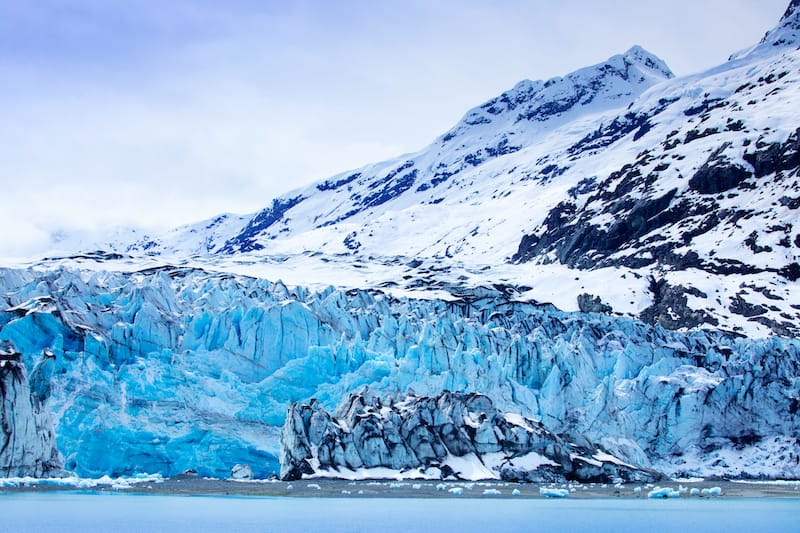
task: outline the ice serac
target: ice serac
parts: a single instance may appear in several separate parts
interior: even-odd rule
[[[366,392],[347,396],[334,417],[313,400],[309,403],[294,403],[289,409],[282,434],[281,479],[292,480],[308,477],[421,477],[431,479],[502,479],[507,481],[554,482],[573,480],[590,482],[651,481],[658,479],[657,473],[626,464],[583,438],[581,444],[572,443],[546,429],[541,423],[514,413],[503,413],[496,408],[489,397],[478,393],[465,394],[445,391],[436,397],[379,398]]]
[[[35,390],[48,384],[35,382],[33,390],[24,363],[13,345],[8,344],[4,349],[0,350],[0,477],[46,477],[63,472],[63,460],[57,449],[54,430],[47,412],[42,406],[41,390]]]

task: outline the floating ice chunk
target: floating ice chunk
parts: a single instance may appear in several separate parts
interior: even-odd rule
[[[459,495],[463,494],[463,488],[459,487],[454,487],[450,489],[449,490],[450,493],[455,495]]]
[[[252,480],[254,476],[251,466],[247,464],[236,464],[231,468],[230,478],[234,480]]]
[[[716,486],[709,489],[708,490],[708,494],[712,496],[719,496],[722,494],[722,490],[720,486]]]
[[[501,493],[502,492],[496,489],[486,489],[483,491],[483,495],[500,495]]]
[[[638,495],[639,494],[641,494],[642,490],[642,488],[640,487],[635,487],[633,490],[634,493]]]
[[[320,490],[320,485],[313,483],[307,485],[307,488],[310,489]]]
[[[521,494],[521,493],[518,489],[514,489],[512,492],[512,496],[520,496]]]
[[[540,495],[549,498],[565,498],[569,497],[569,490],[565,489],[548,488],[544,487],[540,487],[539,491]]]
[[[656,487],[648,493],[648,498],[655,499],[680,498],[680,492],[671,488],[667,487]]]
[[[421,489],[422,485],[420,484],[413,484],[412,487],[412,489],[417,490]]]
[[[700,489],[696,488],[692,488],[689,493],[693,496],[696,496],[700,494]]]

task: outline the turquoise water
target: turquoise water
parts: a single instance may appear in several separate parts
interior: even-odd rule
[[[800,499],[682,499],[664,501],[642,500],[531,500],[451,499],[261,498],[182,496],[140,496],[115,494],[38,493],[13,493],[0,495],[0,532],[84,532],[88,531],[145,532],[251,531],[278,532],[332,531],[337,532],[503,532],[510,531],[675,532],[800,531]]]

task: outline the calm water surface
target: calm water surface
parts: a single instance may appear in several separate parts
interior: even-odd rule
[[[265,498],[183,496],[143,496],[116,494],[38,493],[0,494],[0,532],[84,532],[88,531],[143,532],[253,531],[278,532],[332,531],[337,532],[430,532],[573,531],[704,532],[773,531],[800,532],[800,499],[684,499],[660,501],[648,500],[563,500],[419,499]]]

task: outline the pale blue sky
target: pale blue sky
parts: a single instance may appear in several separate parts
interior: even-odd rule
[[[7,220],[17,221],[0,234],[0,257],[47,249],[51,231],[89,231],[130,224],[155,229],[196,221],[223,212],[252,212],[268,204],[273,196],[353,167],[421,148],[456,122],[467,109],[513,86],[518,80],[550,78],[593,64],[638,44],[663,58],[677,75],[694,73],[723,62],[730,53],[753,44],[778,21],[789,0],[674,0],[670,2],[563,0],[316,1],[196,0],[0,0],[0,184],[4,193]]]

